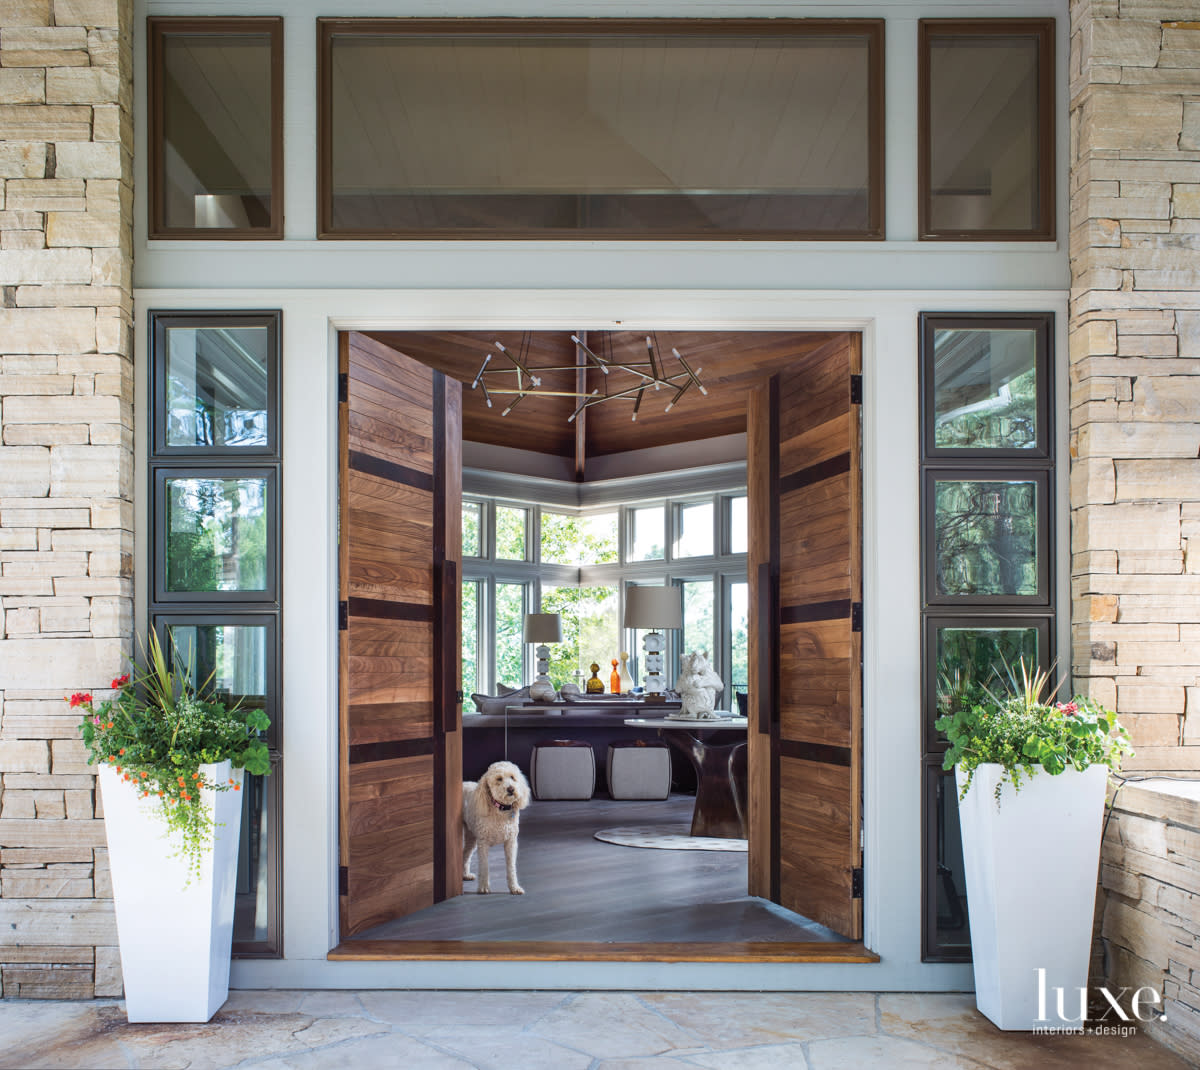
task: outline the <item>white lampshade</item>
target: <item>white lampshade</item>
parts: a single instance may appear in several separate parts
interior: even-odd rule
[[[562,639],[561,619],[559,613],[531,613],[524,616],[524,643],[560,643]]]
[[[627,587],[624,617],[624,627],[638,629],[660,629],[681,628],[683,624],[682,599],[682,588],[678,586],[639,586]]]

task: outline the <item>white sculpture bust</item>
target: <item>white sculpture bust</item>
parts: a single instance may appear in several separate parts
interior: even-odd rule
[[[706,651],[699,653],[694,651],[680,658],[680,674],[675,687],[681,698],[682,715],[702,719],[715,719],[716,700],[718,693],[723,690],[723,682],[713,670]]]

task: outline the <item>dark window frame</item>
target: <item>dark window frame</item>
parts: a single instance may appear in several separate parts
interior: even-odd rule
[[[951,463],[992,464],[1002,465],[1012,460],[1049,462],[1052,443],[1050,432],[1051,415],[1054,411],[1054,380],[1050,365],[1052,313],[1034,313],[1010,316],[990,313],[921,313],[920,318],[920,334],[922,383],[920,393],[920,418],[922,430],[921,460]],[[936,385],[934,344],[936,332],[945,329],[979,331],[993,329],[1034,331],[1035,337],[1035,360],[1037,444],[1031,448],[948,447],[935,445]]]
[[[234,941],[233,955],[250,958],[280,958],[283,954],[283,891],[282,887],[283,803],[282,747],[284,731],[282,580],[283,570],[282,515],[282,400],[278,387],[282,348],[282,314],[278,311],[233,311],[155,310],[148,313],[148,349],[151,431],[148,444],[147,505],[150,539],[148,620],[151,628],[163,639],[170,624],[268,624],[268,688],[273,691],[265,705],[273,723],[266,736],[272,770],[264,785],[271,823],[267,844],[268,917],[265,941]],[[220,326],[256,317],[259,321],[269,316],[274,324],[269,362],[275,370],[268,405],[271,451],[214,449],[202,446],[158,450],[158,427],[166,420],[162,410],[166,395],[158,392],[159,375],[165,362],[163,346],[167,335],[161,325]],[[235,478],[267,472],[275,493],[268,498],[267,568],[269,592],[165,592],[160,589],[165,577],[166,526],[159,512],[165,478]]]
[[[948,742],[933,729],[936,680],[936,628],[941,627],[1037,627],[1039,631],[1039,660],[1045,669],[1055,664],[1057,657],[1056,435],[1054,313],[921,313],[918,324],[920,424],[919,428],[921,613],[921,856],[922,890],[921,945],[923,962],[970,962],[970,944],[939,944],[937,937],[937,787]],[[1046,385],[1045,413],[1039,393],[1039,439],[1045,434],[1046,454],[1034,450],[929,448],[932,442],[933,331],[937,327],[967,325],[972,329],[1003,329],[1035,323],[1044,331],[1045,346],[1037,348],[1039,392]],[[1038,553],[1039,584],[1046,596],[940,596],[932,599],[935,523],[932,485],[939,476],[983,481],[1012,478],[1036,482],[1039,488]]]
[[[271,721],[265,740],[272,752],[281,750],[282,740],[281,713],[279,700],[282,690],[282,673],[278,633],[279,627],[278,614],[271,612],[244,611],[239,608],[232,608],[216,611],[200,609],[182,611],[171,608],[162,608],[155,614],[154,627],[163,650],[168,651],[169,628],[191,626],[266,627],[266,653],[264,709]]]
[[[277,457],[280,450],[277,416],[280,407],[279,344],[281,313],[276,311],[223,314],[219,317],[202,313],[155,314],[152,318],[154,352],[165,356],[152,362],[153,420],[153,450],[156,457],[188,457],[202,452],[206,458]],[[267,331],[268,356],[267,363],[267,397],[268,413],[267,442],[265,446],[243,447],[198,445],[173,446],[167,445],[167,362],[165,358],[168,330],[213,327],[265,327]]]
[[[997,18],[993,19],[919,19],[918,26],[918,233],[922,241],[1052,241],[1056,238],[1055,41],[1055,18]],[[1025,230],[980,230],[958,229],[935,230],[931,224],[931,124],[930,47],[933,38],[954,36],[973,37],[998,37],[1032,35],[1038,39],[1038,175],[1036,192],[1040,209],[1039,225]]]
[[[663,18],[637,19],[501,18],[455,19],[318,17],[318,136],[317,140],[318,240],[427,240],[706,241],[787,240],[810,241],[883,241],[885,237],[885,58],[885,19],[709,19]],[[528,36],[732,36],[863,36],[868,44],[868,228],[862,231],[725,231],[721,233],[569,230],[509,231],[454,228],[415,230],[336,229],[333,225],[332,80],[332,47],[337,36],[404,37],[486,35],[498,38]]]
[[[925,616],[922,640],[923,711],[922,730],[923,751],[926,755],[941,754],[948,748],[947,739],[932,727],[936,708],[937,674],[935,660],[937,648],[937,631],[942,628],[969,629],[1036,629],[1038,633],[1039,668],[1048,671],[1053,663],[1054,634],[1053,617],[1047,613],[1027,613],[1012,611],[988,613],[982,609],[969,613],[951,613],[935,612],[932,606]]]
[[[279,469],[277,464],[242,465],[238,466],[209,463],[201,466],[154,465],[151,492],[151,515],[155,533],[151,571],[152,587],[156,604],[163,605],[182,603],[204,605],[236,603],[277,605],[281,578],[271,562],[280,543]],[[163,510],[167,504],[165,484],[170,479],[262,479],[266,485],[267,548],[266,586],[262,589],[203,591],[174,591],[167,588],[167,528]]]
[[[283,154],[284,91],[283,18],[255,16],[149,16],[147,20],[147,62],[149,159],[147,171],[148,187],[148,239],[185,238],[191,240],[274,240],[283,238],[284,205]],[[267,36],[270,42],[271,64],[271,185],[270,222],[267,227],[231,228],[208,228],[169,226],[165,219],[165,154],[163,94],[163,44],[165,36]]]
[[[924,599],[926,606],[975,607],[986,606],[1003,607],[1047,606],[1052,602],[1054,571],[1052,567],[1054,528],[1050,472],[1043,468],[1024,468],[1010,464],[1002,468],[992,467],[982,468],[959,465],[951,467],[927,467],[922,474],[921,499],[922,518],[928,525],[927,537],[922,540],[922,569],[924,577]],[[991,482],[1018,482],[1035,484],[1037,509],[1037,565],[1038,593],[1031,595],[1003,594],[971,595],[943,594],[936,591],[936,545],[935,486],[938,481]]]
[[[925,833],[922,838],[922,923],[921,956],[923,962],[959,963],[971,961],[969,927],[965,931],[965,940],[961,943],[939,943],[937,939],[937,882],[940,875],[937,869],[939,862],[937,831],[937,789],[948,775],[950,791],[956,792],[952,772],[942,770],[942,760],[940,756],[923,758],[921,767],[922,827]],[[965,899],[965,872],[963,894]]]

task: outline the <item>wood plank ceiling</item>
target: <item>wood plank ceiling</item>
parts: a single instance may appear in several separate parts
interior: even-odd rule
[[[841,332],[739,332],[661,331],[652,333],[667,374],[680,370],[670,350],[677,347],[707,388],[707,397],[692,387],[669,413],[664,412],[670,393],[647,391],[636,422],[632,421],[633,399],[613,401],[590,407],[584,414],[582,442],[584,458],[707,439],[746,431],[746,391],[766,376],[845,337]],[[493,352],[493,367],[507,367],[492,343],[498,341],[513,352],[525,351],[529,366],[573,365],[586,360],[570,339],[571,331],[512,332],[448,332],[369,332],[374,339],[468,384],[463,395],[463,438],[468,441],[516,448],[567,458],[577,457],[576,425],[567,421],[576,404],[571,397],[528,397],[508,416],[502,416],[504,405],[498,396],[490,410],[481,391],[468,389],[487,353]],[[585,336],[589,347],[600,356],[627,362],[646,361],[646,331],[589,332]],[[585,389],[615,393],[637,382],[634,376],[614,371],[606,377],[593,367],[584,372]],[[544,376],[542,390],[573,390],[576,374],[565,372]]]

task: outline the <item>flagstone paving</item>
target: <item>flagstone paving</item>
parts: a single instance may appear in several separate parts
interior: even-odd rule
[[[1037,1037],[1000,1032],[975,1011],[971,994],[579,992],[236,991],[211,1023],[204,1025],[128,1025],[120,1001],[0,1001],[0,1069],[107,1070],[111,1068],[311,1070],[348,1066],[357,1070],[624,1070],[683,1068],[718,1070],[859,1070],[876,1067],[888,1070],[1054,1070],[1058,1068],[1184,1070],[1190,1065],[1142,1035]]]

